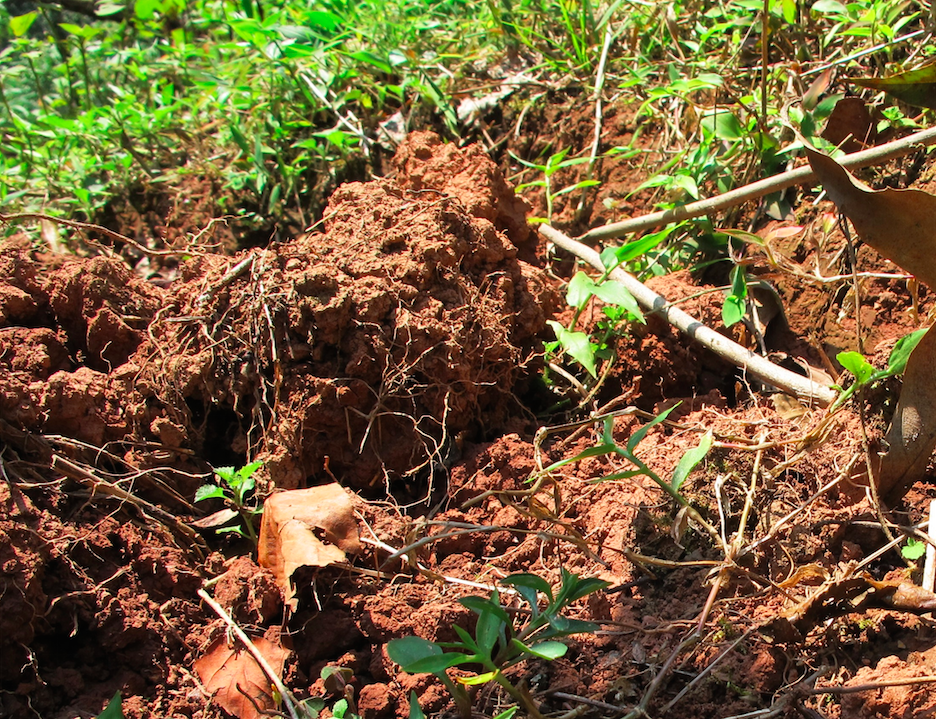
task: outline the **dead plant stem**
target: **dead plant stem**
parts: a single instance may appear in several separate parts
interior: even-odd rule
[[[620,268],[616,268],[609,273],[610,278],[623,284],[646,311],[657,313],[672,325],[707,348],[759,379],[808,401],[824,406],[831,404],[837,396],[837,392],[831,388],[775,364],[713,330],[679,308],[670,306],[666,299]],[[540,230],[548,240],[586,262],[600,272],[606,271],[598,252],[583,244],[572,239],[548,225],[542,225]]]
[[[818,179],[810,166],[806,165],[790,171],[758,181],[715,197],[702,200],[671,209],[594,228],[579,238],[581,242],[592,244],[607,239],[618,238],[626,234],[652,229],[663,225],[714,213],[798,184],[815,184]],[[883,145],[847,155],[840,159],[840,164],[850,170],[879,163],[908,154],[918,147],[936,144],[936,126]]]

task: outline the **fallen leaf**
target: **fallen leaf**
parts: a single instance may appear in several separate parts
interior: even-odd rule
[[[233,648],[227,645],[226,639],[222,637],[214,642],[205,655],[195,661],[194,667],[201,681],[216,703],[226,711],[239,719],[258,719],[277,709],[273,694],[274,686],[250,652],[241,647]],[[278,645],[258,636],[251,641],[276,674],[281,677],[288,651]]]
[[[272,495],[265,501],[258,544],[258,563],[272,571],[283,592],[286,603],[296,610],[298,604],[291,577],[299,567],[321,568],[346,560],[348,554],[358,553],[360,547],[357,528],[350,496],[339,484],[332,483],[307,489],[282,492]]]
[[[838,101],[832,111],[820,136],[846,153],[856,152],[876,143],[877,136],[876,123],[868,107],[861,98],[853,97],[846,97]]]
[[[893,190],[872,191],[831,158],[807,146],[806,151],[811,165],[831,198],[842,212],[849,218],[864,241],[932,289],[936,289],[936,196],[919,190]],[[875,474],[879,496],[892,505],[898,501],[914,481],[923,475],[936,443],[936,334],[929,330],[911,354],[904,375],[900,399],[886,437],[888,451],[878,462]]]
[[[205,517],[189,522],[190,525],[201,529],[210,529],[220,527],[225,525],[233,519],[238,516],[238,512],[232,509],[226,508]]]
[[[883,91],[910,105],[928,108],[936,108],[936,63],[928,65],[884,78],[852,78],[851,82],[861,86]]]
[[[924,191],[912,189],[901,190],[889,189],[874,191],[859,181],[832,158],[807,146],[806,151],[810,164],[830,197],[842,213],[850,219],[861,238],[884,256],[931,287],[936,290],[936,197]]]

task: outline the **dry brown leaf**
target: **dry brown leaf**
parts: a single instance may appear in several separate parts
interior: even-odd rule
[[[872,191],[831,158],[808,147],[806,151],[811,165],[831,198],[853,224],[862,239],[882,254],[929,286],[936,290],[936,196],[919,190],[893,190]],[[913,482],[923,474],[936,444],[936,334],[929,330],[910,356],[904,375],[901,396],[886,438],[889,448],[875,469],[879,495],[891,504],[899,500]]]
[[[215,701],[227,712],[240,719],[260,719],[265,715],[261,712],[272,712],[277,708],[273,696],[274,686],[249,651],[241,647],[231,648],[223,637],[213,643],[205,655],[195,661],[194,667],[202,683]],[[252,642],[276,674],[281,677],[288,650],[263,638],[254,638]]]
[[[861,238],[883,255],[936,290],[936,197],[924,191],[911,189],[902,190],[888,189],[877,191],[872,190],[858,180],[832,158],[807,146],[806,152],[812,167],[830,197],[838,207],[852,222]]]
[[[357,528],[350,496],[339,484],[333,483],[307,489],[288,491],[272,495],[265,501],[258,545],[258,564],[271,570],[284,593],[285,600],[294,610],[297,606],[291,577],[298,568],[306,566],[320,568],[345,560],[347,554],[357,553],[360,547]]]

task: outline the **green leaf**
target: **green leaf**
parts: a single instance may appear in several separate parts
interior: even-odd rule
[[[26,34],[36,18],[38,13],[34,11],[22,15],[10,17],[9,22],[11,30],[15,37],[21,37]]]
[[[517,588],[528,588],[545,595],[550,602],[553,598],[552,589],[548,582],[540,576],[530,573],[517,573],[500,580],[500,583]]]
[[[625,309],[637,318],[640,322],[646,324],[638,304],[636,300],[626,287],[618,281],[608,280],[594,288],[594,294],[605,303],[620,306]]]
[[[901,554],[906,560],[914,561],[923,557],[926,553],[927,543],[913,538],[909,536],[905,546],[901,548]]]
[[[134,7],[135,16],[140,20],[150,20],[154,15],[157,9],[161,7],[161,0],[136,0]]]
[[[548,324],[552,327],[563,350],[581,364],[591,376],[597,378],[596,360],[595,356],[596,346],[592,344],[589,335],[583,332],[573,332],[566,329],[559,323],[553,320],[547,320]]]
[[[875,371],[874,367],[860,353],[852,351],[837,353],[836,358],[841,365],[855,376],[856,382],[860,385],[867,384],[871,379]]]
[[[298,714],[303,719],[317,719],[320,714],[326,707],[326,703],[324,699],[320,697],[309,697],[297,705]]]
[[[678,407],[681,403],[677,403],[661,413],[648,423],[639,428],[632,434],[627,443],[626,449],[628,454],[632,454],[641,441],[643,440],[650,429],[666,419],[670,413]]]
[[[449,668],[460,664],[473,663],[477,663],[479,659],[478,655],[473,655],[451,652],[437,656],[427,657],[405,666],[401,665],[404,671],[413,674],[427,673],[432,674],[439,674]]]
[[[486,613],[492,614],[501,620],[505,624],[510,625],[511,623],[509,616],[501,605],[491,600],[476,596],[467,596],[458,600],[460,604],[473,611],[480,616]]]
[[[515,705],[510,707],[504,711],[496,715],[493,719],[512,719],[517,712],[519,708]]]
[[[409,719],[426,719],[426,716],[419,704],[415,690],[411,690],[409,697]]]
[[[104,709],[95,719],[126,719],[122,711],[122,698],[120,690],[112,698]]]
[[[744,131],[738,118],[732,113],[726,110],[717,110],[704,116],[701,121],[703,129],[717,138],[722,140],[733,141],[741,139],[744,135]]]
[[[552,631],[545,632],[543,636],[565,636],[582,633],[591,633],[598,629],[599,625],[593,622],[582,620],[572,619],[558,615],[549,615],[548,620]]]
[[[925,328],[913,332],[901,338],[895,345],[889,357],[887,371],[889,376],[899,375],[904,372],[910,355],[929,329]]]
[[[698,446],[689,450],[683,455],[673,473],[671,481],[671,486],[673,490],[678,492],[681,486],[695,467],[705,458],[711,448],[713,440],[712,432],[708,431],[703,437]]]
[[[604,444],[590,447],[572,457],[560,460],[547,467],[545,471],[550,472],[572,463],[580,461],[591,457],[602,456],[616,452],[618,448],[616,444]]]
[[[344,719],[345,714],[348,712],[348,703],[346,699],[342,698],[335,702],[332,708],[332,714],[335,719]]]
[[[494,680],[498,674],[498,670],[488,672],[474,676],[464,677],[458,677],[457,680],[460,684],[472,686],[484,684]]]
[[[816,12],[828,14],[834,14],[847,15],[847,10],[846,6],[836,0],[819,0],[813,4],[811,9]]]
[[[569,585],[569,590],[565,600],[565,604],[571,603],[590,594],[607,588],[611,584],[605,580],[593,577],[585,578],[581,578],[574,574],[570,574]]]
[[[493,654],[493,650],[501,634],[510,623],[504,621],[495,613],[489,611],[485,611],[479,614],[476,627],[476,638],[480,653],[490,658]]]
[[[932,109],[936,108],[936,64],[929,64],[922,67],[885,78],[851,78],[850,81],[861,86],[883,91],[904,102],[911,105]]]
[[[595,292],[596,286],[593,280],[584,271],[578,271],[568,283],[566,298],[567,304],[571,307],[579,309],[582,308]]]
[[[97,2],[95,9],[95,14],[100,17],[106,17],[122,13],[125,9],[126,5],[117,3],[104,1]]]
[[[568,652],[568,647],[563,643],[556,641],[543,641],[531,646],[525,644],[517,639],[513,639],[512,643],[524,653],[546,660],[553,660],[563,656]]]
[[[461,643],[461,647],[471,652],[477,653],[479,650],[478,644],[468,632],[458,625],[453,625],[453,629],[462,641]]]
[[[211,484],[204,484],[196,490],[194,501],[197,502],[209,499],[221,498],[223,499],[225,495],[221,487]]]
[[[613,250],[617,260],[621,263],[625,263],[643,255],[648,251],[654,248],[669,237],[676,225],[644,236],[639,239],[626,244]]]
[[[726,296],[722,306],[722,316],[723,322],[726,327],[730,327],[739,322],[743,319],[746,313],[746,303],[744,299],[738,297],[732,294]]]
[[[411,636],[392,640],[387,645],[387,652],[392,661],[404,668],[418,661],[428,657],[438,656],[443,653],[441,648],[436,644],[420,637]]]

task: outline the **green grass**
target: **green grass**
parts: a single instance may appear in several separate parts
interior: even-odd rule
[[[519,54],[542,79],[593,88],[603,44],[609,42],[604,94],[640,106],[641,122],[666,138],[665,160],[649,170],[648,188],[656,188],[656,203],[664,206],[723,191],[748,178],[776,171],[792,151],[792,138],[780,124],[780,108],[808,90],[818,67],[924,26],[926,12],[922,3],[885,0],[855,2],[776,0],[770,4],[767,41],[769,68],[761,71],[762,0],[679,2],[669,5],[638,0],[595,3],[584,0],[437,0],[289,2],[281,6],[249,0],[139,0],[98,4],[99,18],[58,11],[51,4],[17,18],[0,9],[0,206],[2,212],[41,211],[79,219],[99,219],[110,201],[137,186],[172,189],[188,175],[211,178],[221,187],[216,211],[312,223],[321,209],[316,194],[352,156],[374,161],[393,147],[380,148],[380,124],[399,112],[408,124],[440,128],[452,139],[470,135],[455,115],[460,90],[483,83],[485,70]],[[868,56],[871,72],[895,66],[914,49],[921,58],[934,49],[899,43]],[[586,149],[553,147],[549,153],[576,164]],[[549,156],[520,158],[531,165],[543,165]],[[907,120],[896,108],[890,108],[894,124]],[[866,61],[842,61],[844,71]]]

